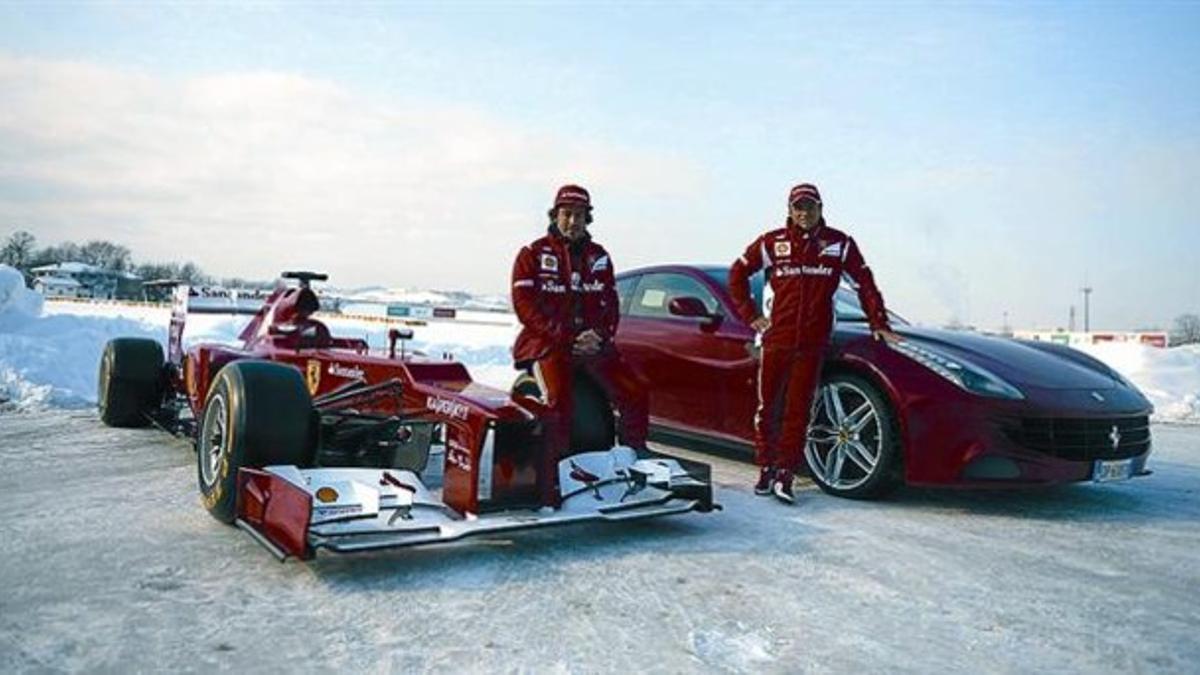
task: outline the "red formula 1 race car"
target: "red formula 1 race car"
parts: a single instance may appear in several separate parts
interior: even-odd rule
[[[538,458],[545,449],[537,405],[473,382],[462,363],[396,352],[397,342],[411,337],[411,331],[392,329],[387,354],[372,354],[365,339],[335,337],[314,315],[320,303],[310,284],[327,278],[319,273],[295,272],[282,275],[296,285],[280,285],[261,305],[240,335],[241,347],[202,343],[184,350],[182,336],[189,311],[204,311],[182,286],[176,289],[166,357],[156,340],[122,338],[108,343],[99,366],[99,413],[105,425],[123,427],[154,425],[194,438],[201,500],[215,518],[242,528],[279,557],[310,557],[319,549],[350,551],[442,542],[478,534],[590,520],[616,521],[715,509],[708,465],[660,456],[640,456],[626,447],[577,448],[558,462],[560,506],[549,509],[538,502]],[[233,305],[207,311],[238,311]]]

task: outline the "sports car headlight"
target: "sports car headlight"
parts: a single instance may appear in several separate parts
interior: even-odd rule
[[[1015,387],[984,368],[961,359],[948,356],[932,348],[903,339],[891,344],[897,350],[968,392],[985,396],[1018,400],[1024,398],[1023,393]]]

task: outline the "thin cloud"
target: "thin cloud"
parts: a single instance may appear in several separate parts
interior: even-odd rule
[[[559,181],[579,179],[601,192],[641,198],[687,195],[700,189],[703,173],[679,156],[546,134],[474,109],[425,101],[374,100],[337,84],[288,73],[245,72],[176,79],[84,63],[0,57],[0,223],[7,229],[29,229],[45,242],[102,237],[120,240],[144,259],[190,258],[217,274],[265,276],[289,265],[324,266],[346,283],[443,283],[494,289],[504,284],[510,250],[528,234]],[[455,278],[445,278],[448,260],[455,260]]]

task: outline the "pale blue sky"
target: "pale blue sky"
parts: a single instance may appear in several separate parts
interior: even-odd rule
[[[822,186],[829,220],[858,238],[892,308],[925,323],[960,321],[996,328],[1006,310],[1014,327],[1062,326],[1086,276],[1093,286],[1093,327],[1167,326],[1176,314],[1200,311],[1200,224],[1186,198],[1200,181],[1200,7],[1197,3],[522,4],[21,4],[0,5],[0,236],[22,227],[48,242],[103,236],[123,241],[144,258],[190,257],[217,274],[267,277],[286,264],[327,269],[342,284],[380,283],[503,292],[515,248],[537,235],[556,184],[577,179],[592,188],[597,205],[594,233],[622,268],[663,261],[729,262],[757,232],[780,223],[788,186],[807,179]]]

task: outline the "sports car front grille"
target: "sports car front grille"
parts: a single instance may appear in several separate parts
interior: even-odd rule
[[[1105,418],[1042,418],[1024,417],[1005,425],[1005,432],[1012,440],[1021,446],[1059,458],[1076,461],[1089,461],[1099,459],[1123,459],[1141,455],[1149,449],[1151,443],[1148,416],[1128,416]]]

